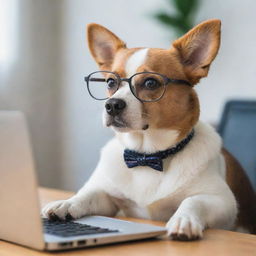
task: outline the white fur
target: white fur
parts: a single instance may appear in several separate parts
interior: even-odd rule
[[[147,129],[149,130],[141,131],[135,131],[123,134],[117,133],[117,136],[121,143],[126,147],[132,150],[138,151],[140,152],[151,153],[159,151],[164,150],[172,145],[176,142],[179,135],[179,132],[175,130],[161,129]]]
[[[130,77],[136,73],[138,68],[145,63],[147,56],[149,48],[145,48],[141,49],[132,54],[127,61],[125,69],[127,77]]]
[[[225,180],[225,166],[221,152],[221,140],[218,134],[208,125],[199,122],[195,128],[195,136],[183,150],[177,154],[164,160],[164,172],[159,172],[147,167],[136,167],[132,169],[127,168],[123,160],[123,149],[134,144],[134,148],[141,148],[137,145],[143,145],[142,150],[151,151],[153,144],[155,150],[162,150],[162,143],[155,143],[153,136],[143,136],[138,139],[137,135],[120,134],[109,142],[102,150],[101,158],[95,171],[89,180],[74,197],[68,200],[51,203],[43,209],[43,215],[48,216],[52,212],[63,218],[68,212],[76,218],[90,214],[99,214],[113,216],[121,209],[127,216],[167,221],[168,234],[172,237],[185,235],[190,239],[201,237],[204,229],[209,227],[216,228],[232,229],[237,215],[237,207],[235,199]],[[171,143],[178,134],[174,132],[168,132],[163,130],[159,140],[163,136]]]

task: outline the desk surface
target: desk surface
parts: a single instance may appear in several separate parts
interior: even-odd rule
[[[45,255],[72,256],[78,255],[103,256],[136,256],[167,255],[174,256],[178,255],[181,256],[185,255],[194,256],[194,255],[201,256],[225,256],[229,255],[236,256],[236,255],[243,256],[256,256],[256,236],[221,230],[206,230],[203,239],[199,241],[188,242],[184,242],[165,240],[157,240],[157,239],[123,243],[122,244],[108,245],[93,248],[89,248],[63,252],[51,253],[40,252],[9,243],[0,241],[0,256],[41,256]],[[43,205],[52,200],[64,199],[70,197],[73,193],[56,190],[41,188],[39,191],[42,206]],[[130,219],[130,220],[158,225],[164,225],[163,222],[150,221],[146,220]]]

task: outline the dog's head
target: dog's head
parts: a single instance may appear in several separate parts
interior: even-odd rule
[[[180,38],[174,41],[170,49],[146,48],[127,48],[125,43],[110,31],[98,24],[88,24],[88,42],[91,53],[101,70],[112,71],[121,78],[128,78],[139,72],[156,72],[168,78],[188,81],[192,86],[185,84],[172,82],[165,85],[165,91],[161,98],[157,101],[147,102],[142,101],[135,97],[127,81],[120,82],[117,90],[112,91],[113,78],[106,78],[109,96],[109,98],[106,102],[104,112],[104,125],[113,127],[115,131],[126,132],[137,130],[156,129],[170,129],[177,130],[181,136],[188,133],[198,120],[199,116],[199,102],[193,86],[199,82],[201,78],[207,76],[211,62],[212,62],[217,54],[220,43],[220,20],[209,20],[198,25]],[[149,77],[139,83],[141,94],[147,97],[154,96],[161,81],[157,81],[154,77]]]

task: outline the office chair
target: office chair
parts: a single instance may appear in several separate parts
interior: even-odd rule
[[[251,182],[255,191],[256,191],[256,101],[233,100],[226,103],[224,109],[218,130],[220,134],[223,139],[224,147],[239,160]]]

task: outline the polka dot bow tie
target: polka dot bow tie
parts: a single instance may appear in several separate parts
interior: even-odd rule
[[[123,157],[124,155],[124,160],[128,168],[133,168],[139,166],[147,166],[158,171],[163,171],[163,162],[162,160],[166,158],[179,152],[180,151],[190,142],[194,135],[194,129],[193,129],[186,138],[181,141],[177,144],[175,146],[163,151],[159,151],[155,153],[151,154],[145,154],[134,151],[133,150],[125,149],[124,152]]]

